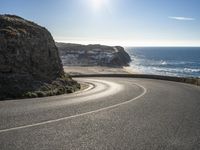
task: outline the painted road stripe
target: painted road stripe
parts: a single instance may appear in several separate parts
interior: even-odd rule
[[[28,125],[27,125],[16,127],[5,129],[0,130],[0,133],[12,131],[17,130],[24,129],[26,128],[38,126],[52,123],[65,120],[74,118],[83,116],[88,115],[94,113],[100,112],[106,110],[118,107],[122,105],[124,105],[133,101],[140,98],[145,95],[147,91],[146,88],[145,88],[142,86],[138,84],[134,83],[136,85],[142,88],[143,90],[143,92],[138,96],[132,99],[121,103],[106,107],[92,111],[87,112],[79,114],[66,117],[56,119],[52,120],[44,121],[45,122],[36,123]]]

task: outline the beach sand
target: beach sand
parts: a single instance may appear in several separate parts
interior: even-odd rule
[[[115,67],[117,68],[108,67],[94,66],[90,67],[76,66],[64,66],[64,68],[65,72],[71,75],[82,74],[139,74],[139,71],[135,70],[130,67],[125,67],[121,68]]]

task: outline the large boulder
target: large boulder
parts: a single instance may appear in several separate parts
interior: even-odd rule
[[[12,15],[0,15],[0,99],[9,98],[15,98],[20,97],[27,92],[37,90],[45,84],[43,83],[50,83],[58,78],[62,78],[64,75],[63,67],[59,55],[58,50],[52,37],[50,33],[45,28],[38,25],[30,21],[28,21],[20,17]]]
[[[35,78],[46,80],[51,80],[56,78],[64,74],[60,58],[58,52],[57,48],[51,35],[45,28],[19,17],[11,15],[0,15],[0,69],[0,73],[21,74],[27,74],[31,75]]]

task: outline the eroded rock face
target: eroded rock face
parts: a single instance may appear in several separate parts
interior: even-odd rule
[[[10,15],[0,15],[0,73],[7,74],[27,74],[32,76],[40,80],[50,80],[54,79],[63,75],[63,70],[61,62],[59,56],[57,48],[51,35],[45,28],[19,17]]]
[[[32,91],[36,90],[44,84],[42,83],[50,83],[54,80],[63,76],[64,74],[63,68],[58,52],[58,50],[53,39],[51,35],[45,28],[17,16],[9,15],[0,15],[0,100],[6,98],[17,98],[28,91]]]
[[[117,67],[128,66],[131,60],[130,56],[128,54],[124,49],[123,47],[117,46],[114,47],[101,45],[86,45],[72,44],[60,43],[56,43],[57,46],[59,50],[60,54],[62,60],[64,65],[79,66],[102,66]]]

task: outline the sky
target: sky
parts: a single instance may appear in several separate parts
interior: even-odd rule
[[[70,43],[91,44],[121,45],[124,46],[200,46],[200,0],[0,0],[0,14],[14,14],[35,22],[40,25],[45,26],[51,33],[55,41],[65,42]]]

